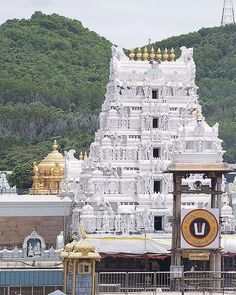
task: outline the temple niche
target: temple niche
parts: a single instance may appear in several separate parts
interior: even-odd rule
[[[32,258],[35,257],[39,257],[44,256],[44,252],[46,247],[46,245],[43,238],[34,231],[30,234],[30,235],[25,238],[22,248],[23,248],[23,255],[26,257]]]
[[[52,152],[47,155],[38,165],[34,161],[34,169],[33,184],[29,191],[30,195],[58,195],[60,190],[60,184],[64,177],[64,169],[65,161],[64,157],[58,150],[58,145],[55,139],[52,148]]]

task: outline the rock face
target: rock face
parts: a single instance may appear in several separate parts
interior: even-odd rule
[[[193,50],[182,47],[182,56],[174,62],[174,51],[171,50],[170,62],[167,49],[163,52],[164,61],[161,61],[161,54],[158,50],[157,63],[154,59],[155,55],[152,49],[150,56],[151,62],[147,60],[147,50],[143,56],[140,49],[136,55],[138,60],[134,60],[134,55],[132,51],[129,59],[120,48],[112,47],[112,58],[110,64],[110,75],[105,98],[99,118],[100,122],[100,129],[96,132],[95,141],[91,144],[89,157],[81,163],[82,169],[78,168],[79,180],[76,186],[74,181],[73,188],[77,207],[74,211],[74,230],[78,220],[82,222],[88,233],[107,233],[122,234],[146,232],[170,231],[170,218],[172,207],[172,175],[163,173],[172,160],[173,153],[179,155],[183,152],[188,151],[198,153],[206,152],[206,157],[213,151],[212,161],[221,161],[222,152],[221,147],[221,142],[218,138],[218,126],[210,128],[201,116],[201,121],[196,118],[196,111],[201,112],[201,108],[198,102],[197,87],[195,83],[195,64],[193,60]],[[194,140],[193,147],[189,143]],[[199,140],[203,135],[203,141]],[[213,128],[214,134],[210,135],[212,131]]]

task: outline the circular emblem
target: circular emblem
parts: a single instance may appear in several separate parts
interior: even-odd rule
[[[184,218],[181,225],[182,236],[187,243],[194,247],[205,247],[212,243],[216,238],[218,234],[219,228],[218,222],[214,214],[206,210],[202,209],[197,209],[189,212]]]

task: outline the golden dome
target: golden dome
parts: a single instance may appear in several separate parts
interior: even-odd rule
[[[38,166],[39,168],[48,167],[54,167],[56,162],[57,163],[61,166],[64,166],[64,157],[58,150],[58,145],[56,140],[55,139],[52,148],[52,152],[47,155],[40,163]]]

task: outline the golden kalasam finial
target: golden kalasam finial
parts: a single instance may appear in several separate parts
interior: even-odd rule
[[[146,61],[147,61],[149,56],[148,51],[146,46],[144,49],[143,56],[143,60]]]
[[[197,108],[196,114],[195,114],[197,122],[203,121],[202,120],[202,115],[200,110],[198,109]]]
[[[79,159],[82,160],[83,160],[83,151],[81,150],[80,152]]]
[[[153,46],[151,49],[150,56],[150,60],[153,61],[154,61],[155,57],[155,52]]]
[[[57,140],[55,139],[52,147],[54,152],[55,151],[59,148],[58,147]]]
[[[138,52],[136,53],[136,57],[138,61],[141,61],[142,57],[142,53],[141,48],[138,48]]]
[[[134,49],[132,48],[131,48],[129,56],[131,61],[133,61],[135,57]]]
[[[168,50],[169,49],[165,48],[163,56],[164,61],[168,61],[169,56],[168,51]]]
[[[156,58],[157,56],[157,61],[160,62],[162,58],[162,55],[161,50],[162,49],[158,48]]]
[[[84,160],[86,160],[88,158],[87,153],[87,151],[85,151],[84,154]]]
[[[175,59],[175,52],[173,48],[173,46],[170,51],[170,59],[173,63]]]

